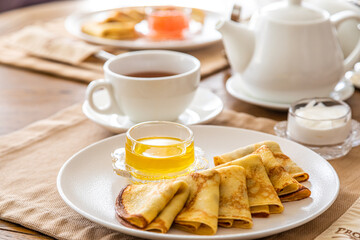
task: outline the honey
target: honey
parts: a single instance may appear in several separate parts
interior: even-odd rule
[[[195,158],[194,153],[194,142],[185,142],[179,138],[171,137],[146,137],[137,139],[134,141],[127,139],[125,147],[125,157],[127,165],[137,170],[145,173],[158,174],[165,173],[163,174],[181,171],[189,167],[193,163]]]

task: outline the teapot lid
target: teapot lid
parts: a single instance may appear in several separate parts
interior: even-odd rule
[[[283,1],[271,4],[265,7],[261,11],[261,15],[270,18],[270,19],[290,23],[298,23],[311,22],[325,20],[330,16],[326,11],[306,3],[302,2],[302,0],[286,0],[288,1]]]

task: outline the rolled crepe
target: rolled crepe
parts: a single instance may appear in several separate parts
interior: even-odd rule
[[[94,36],[103,38],[116,39],[133,39],[137,37],[138,36],[135,30],[135,27],[136,23],[134,22],[106,22],[102,23],[96,22],[89,22],[82,25],[82,31],[87,34]]]
[[[311,191],[305,187],[296,180],[287,172],[285,170],[282,166],[279,161],[275,159],[274,155],[266,145],[263,145],[254,152],[255,154],[259,154],[265,167],[266,171],[273,186],[279,197],[282,202],[287,201],[299,200],[305,198],[310,197]]]
[[[300,200],[309,197],[311,195],[311,191],[307,188],[305,186],[301,186],[297,191],[280,196],[280,200],[283,202],[287,202]]]
[[[174,224],[175,227],[188,232],[204,235],[211,235],[215,234],[217,230],[217,226],[219,206],[219,195],[220,175],[215,169],[211,169],[204,171],[190,174],[182,178],[188,183],[190,190],[189,197],[183,209],[175,219]]]
[[[266,217],[270,214],[275,213],[281,213],[284,208],[269,178],[267,174],[264,166],[259,155],[255,154],[251,154],[241,158],[223,164],[219,166],[215,167],[215,169],[219,169],[225,166],[229,166],[234,165],[240,166],[244,168],[246,173],[246,179],[247,191],[249,202],[251,214],[258,217]]]
[[[139,184],[129,185],[122,189],[116,200],[115,209],[119,222],[127,226],[134,226],[141,229],[156,231],[164,233],[168,231],[175,217],[182,209],[189,195],[189,188],[187,182],[180,180],[169,181],[158,183]]]
[[[143,7],[138,7],[140,8],[125,8],[121,10],[115,10],[110,13],[109,17],[103,20],[102,23],[111,22],[133,22],[138,23],[145,19],[146,16],[145,11]]]
[[[214,157],[214,162],[215,166],[237,159],[245,156],[252,153],[263,145],[265,145],[270,149],[274,156],[288,173],[299,182],[307,181],[310,175],[307,173],[281,151],[279,144],[273,141],[265,141],[242,147],[237,149],[231,152],[220,155]]]
[[[248,198],[246,184],[246,177],[245,168],[238,166],[234,165],[216,169],[220,174],[220,197],[219,208],[218,225],[222,227],[226,227],[245,228],[247,229],[252,228],[253,225]]]

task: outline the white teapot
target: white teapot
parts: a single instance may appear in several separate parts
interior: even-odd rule
[[[358,30],[358,26],[359,22],[354,19],[346,21],[337,28],[337,36],[339,40],[341,47],[345,57],[349,55],[355,47],[360,37],[360,31]],[[354,4],[344,0],[308,0],[310,3],[327,11],[332,15],[338,12],[347,10],[352,11],[360,15],[360,8]],[[360,61],[360,56],[359,54],[357,61]]]
[[[263,8],[253,16],[248,26],[230,21],[220,20],[216,28],[222,33],[225,49],[232,68],[239,76],[243,90],[253,97],[270,102],[290,103],[302,98],[319,97],[327,97],[341,78],[346,70],[352,69],[360,53],[360,39],[354,49],[345,60],[338,40],[336,36],[336,28],[347,19],[355,19],[360,20],[360,15],[350,11],[343,11],[330,16],[328,12],[299,0],[289,0],[270,4]]]

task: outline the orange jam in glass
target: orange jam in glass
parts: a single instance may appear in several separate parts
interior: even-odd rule
[[[149,37],[154,40],[175,40],[184,38],[184,30],[189,29],[189,14],[186,13],[186,9],[171,8],[167,9],[154,9],[148,16]]]

